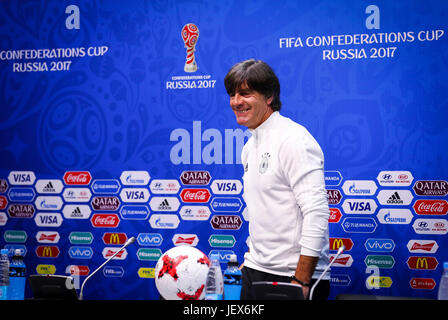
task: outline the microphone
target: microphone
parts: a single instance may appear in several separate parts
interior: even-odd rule
[[[319,282],[320,282],[324,275],[328,272],[329,268],[333,265],[337,258],[344,252],[345,248],[345,247],[343,244],[338,250],[336,254],[333,259],[324,270],[316,282],[315,282],[310,291],[309,300],[312,300],[313,293],[315,288]]]
[[[124,249],[131,244],[135,242],[136,238],[134,237],[130,237],[125,244],[110,257],[84,280],[80,290],[80,293],[79,300],[83,300],[83,291],[85,283],[97,272],[111,260]]]

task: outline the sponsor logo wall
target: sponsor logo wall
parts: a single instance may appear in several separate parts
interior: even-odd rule
[[[79,277],[80,282],[133,235],[138,241],[124,250],[85,287],[86,299],[159,299],[154,283],[156,259],[173,246],[195,246],[207,254],[218,253],[223,268],[233,252],[242,263],[248,234],[247,210],[243,196],[241,150],[251,133],[236,124],[222,81],[231,65],[246,58],[263,59],[272,66],[281,80],[282,113],[305,126],[319,142],[325,154],[325,180],[330,210],[330,253],[333,257],[341,245],[347,246],[331,270],[331,299],[341,293],[393,295],[435,298],[443,262],[448,260],[448,153],[444,146],[448,138],[445,78],[448,73],[446,62],[447,24],[445,15],[448,5],[440,2],[429,8],[417,1],[380,1],[373,5],[323,1],[304,4],[292,1],[257,4],[223,3],[168,3],[134,0],[124,5],[112,2],[83,1],[71,6],[56,0],[28,4],[7,0],[0,3],[2,44],[0,48],[1,92],[0,146],[2,154],[0,169],[0,248],[23,249],[29,274],[69,274]],[[270,21],[260,21],[259,16],[270,16]],[[26,296],[32,296],[27,285]],[[421,21],[411,26],[408,21]]]

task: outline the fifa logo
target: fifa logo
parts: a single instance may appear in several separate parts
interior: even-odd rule
[[[196,63],[194,54],[199,35],[199,30],[196,25],[192,23],[187,23],[182,29],[181,35],[185,45],[186,51],[186,61],[184,67],[184,71],[189,73],[197,71],[198,68]]]

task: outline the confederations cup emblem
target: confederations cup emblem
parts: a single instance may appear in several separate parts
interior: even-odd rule
[[[196,63],[194,54],[199,35],[199,30],[196,25],[192,23],[188,23],[183,27],[181,32],[184,43],[187,50],[186,51],[187,54],[184,69],[185,72],[195,72],[198,68]]]

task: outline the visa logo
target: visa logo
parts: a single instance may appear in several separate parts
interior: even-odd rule
[[[32,185],[34,182],[36,178],[34,172],[30,171],[11,171],[8,176],[8,179],[11,185]]]
[[[237,191],[237,188],[235,183],[217,183],[217,187],[219,191]]]
[[[13,174],[13,181],[17,183],[22,183],[27,182],[31,183],[31,178],[30,174]]]
[[[370,211],[371,209],[370,203],[368,201],[367,203],[363,202],[349,202],[349,206],[351,211],[363,211],[367,210]]]
[[[342,207],[345,213],[350,214],[371,214],[375,213],[376,210],[378,206],[377,206],[376,202],[372,199],[346,199],[343,203]]]
[[[58,220],[57,216],[39,216],[39,217],[41,224],[49,225],[58,224],[59,221]]]
[[[38,213],[34,219],[37,226],[42,226],[59,227],[62,223],[63,220],[61,215],[58,213]]]
[[[147,189],[141,188],[125,188],[120,192],[120,196],[124,203],[125,202],[147,202],[149,199],[149,192]]]
[[[217,179],[213,181],[211,185],[211,189],[214,194],[234,194],[234,195],[238,194],[242,191],[243,187],[241,182],[239,181],[241,180],[233,179],[228,180],[224,179]]]
[[[126,191],[126,198],[129,199],[137,200],[140,199],[144,199],[144,195],[143,192],[133,191]]]

